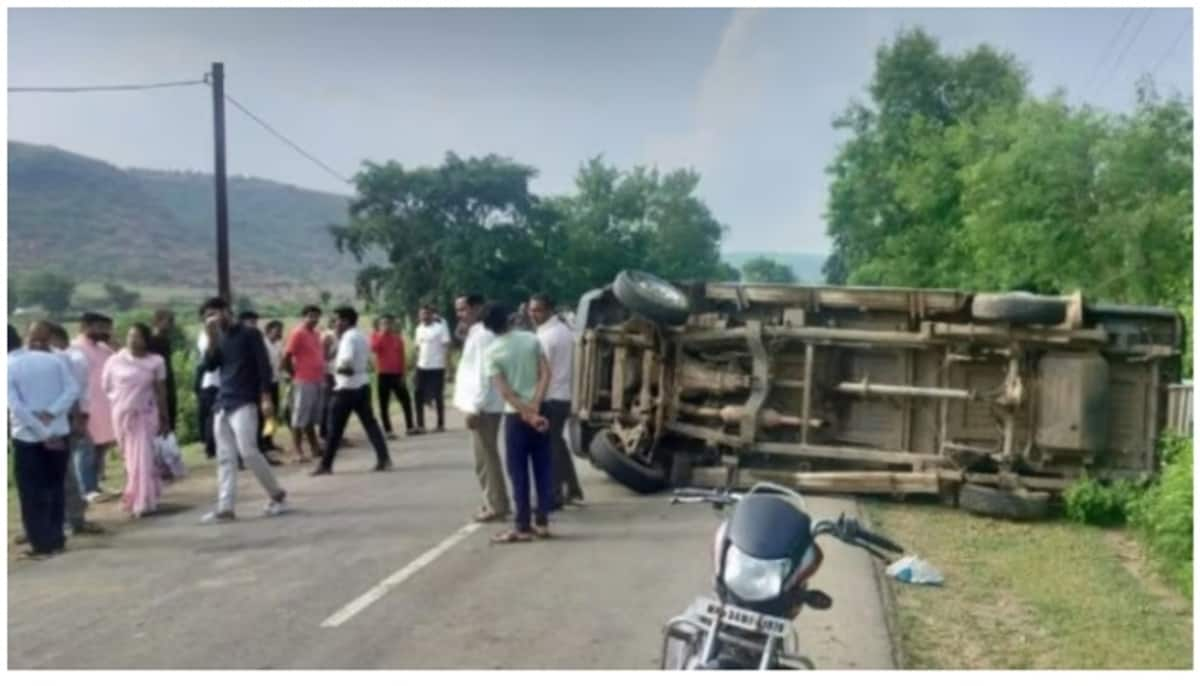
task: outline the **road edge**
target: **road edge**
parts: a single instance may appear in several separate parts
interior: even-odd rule
[[[885,625],[894,669],[901,670],[906,668],[905,663],[902,637],[899,629],[898,606],[895,595],[894,590],[888,580],[884,563],[872,556],[871,565],[877,594],[884,611]],[[874,523],[867,509],[859,498],[855,498],[854,503],[860,520],[871,530],[875,529]]]

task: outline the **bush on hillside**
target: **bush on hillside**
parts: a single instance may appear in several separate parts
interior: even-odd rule
[[[1123,525],[1128,521],[1130,511],[1138,499],[1140,492],[1136,485],[1129,481],[1119,481],[1108,484],[1086,477],[1071,485],[1063,494],[1068,518],[1081,523],[1107,527]]]

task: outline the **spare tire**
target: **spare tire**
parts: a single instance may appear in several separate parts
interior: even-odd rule
[[[597,433],[591,443],[589,451],[594,465],[604,471],[617,482],[638,493],[649,494],[663,490],[668,484],[663,468],[644,465],[630,457],[620,448],[616,434],[610,428]]]
[[[1048,492],[1012,492],[970,483],[963,485],[958,494],[958,504],[960,508],[976,514],[999,518],[1023,521],[1046,519],[1050,512]]]
[[[668,282],[650,274],[632,270],[626,270],[619,273],[613,283],[613,291],[616,298],[629,310],[655,323],[673,326],[679,326],[686,322],[691,312],[690,300],[684,292]]]
[[[995,294],[987,293],[974,295],[971,306],[971,315],[978,320],[1018,324],[1056,325],[1063,323],[1067,314],[1067,301],[1063,298],[1037,295],[1021,292]]]

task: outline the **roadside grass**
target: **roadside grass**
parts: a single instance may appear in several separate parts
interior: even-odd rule
[[[910,586],[893,581],[905,667],[912,669],[1188,669],[1192,667],[1192,608],[1190,600],[1173,590],[1150,571],[1135,540],[1119,531],[1107,531],[1062,520],[1036,523],[1017,523],[977,517],[939,504],[912,502],[898,503],[875,500],[866,505],[879,530],[938,567],[947,579],[943,587]]]

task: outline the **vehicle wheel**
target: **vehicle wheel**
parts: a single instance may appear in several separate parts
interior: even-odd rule
[[[648,494],[663,490],[667,484],[666,476],[660,467],[647,466],[626,455],[617,442],[617,435],[612,430],[603,430],[595,435],[591,443],[589,452],[595,465],[619,483],[639,493]]]
[[[656,323],[674,326],[685,324],[691,311],[690,301],[686,294],[671,284],[648,273],[630,270],[625,270],[618,274],[613,285],[614,296],[627,308],[637,314]]]
[[[1020,324],[1059,325],[1065,320],[1067,311],[1066,299],[1020,292],[996,294],[987,293],[974,295],[970,311],[973,317],[980,320]]]
[[[595,434],[595,429],[586,426],[576,418],[572,417],[568,419],[567,428],[569,448],[574,455],[581,459],[590,459],[589,446]]]
[[[964,484],[958,494],[959,507],[972,513],[1000,518],[1016,520],[1032,520],[1043,519],[1049,516],[1049,492],[1011,492],[973,484]]]
[[[688,670],[694,668],[697,648],[697,632],[677,628],[669,630],[664,640],[663,651],[660,667],[664,670]]]
[[[684,452],[677,452],[673,455],[669,477],[669,485],[673,488],[680,488],[690,485],[692,477],[694,463],[694,459],[691,454]]]

